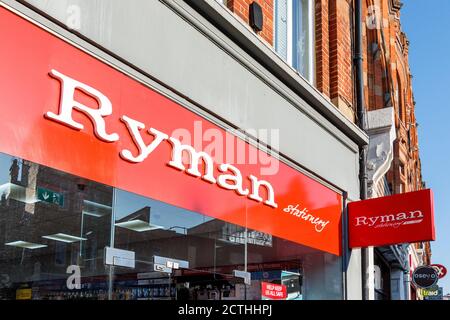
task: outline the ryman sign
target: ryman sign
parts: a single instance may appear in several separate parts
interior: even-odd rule
[[[195,136],[195,124],[200,122],[205,132],[217,133],[226,141],[239,140],[236,136],[149,87],[0,6],[0,38],[6,50],[0,50],[0,106],[2,126],[0,126],[0,152],[5,153],[89,179],[161,201],[231,223],[242,226],[337,255],[341,254],[341,237],[342,195],[273,157],[243,140],[230,150],[219,144],[209,149],[213,142],[196,144],[173,134],[181,130]],[[263,164],[247,162],[238,163],[225,160],[216,155],[230,155],[230,151],[235,154],[257,154],[258,159],[269,157],[272,162],[276,162],[277,172],[272,174],[262,174]]]
[[[380,246],[403,243],[409,243],[435,240],[433,197],[431,189],[418,191],[371,199],[349,203],[348,208],[349,240],[349,246],[352,248],[357,247]]]

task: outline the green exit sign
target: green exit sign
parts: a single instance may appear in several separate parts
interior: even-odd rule
[[[37,198],[41,201],[49,203],[56,204],[62,207],[64,204],[64,198],[62,194],[51,190],[39,187],[37,189]]]

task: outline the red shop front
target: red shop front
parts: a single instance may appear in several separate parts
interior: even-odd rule
[[[343,299],[342,259],[342,194],[283,161],[221,125],[219,121],[207,120],[187,104],[174,100],[17,15],[0,7],[0,37],[6,50],[0,50],[0,99],[1,103],[0,148],[0,239],[0,273],[3,285],[0,289],[0,299],[257,299],[269,297],[262,288],[279,288],[283,299]]]

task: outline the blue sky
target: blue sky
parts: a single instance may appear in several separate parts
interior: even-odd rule
[[[436,241],[432,243],[432,262],[444,264],[450,272],[450,60],[450,0],[434,0],[430,1],[416,0],[406,0],[401,11],[401,18],[402,28],[410,40],[409,61],[413,79],[413,90],[416,102],[416,117],[419,124],[419,144],[423,178],[429,187],[433,189],[435,202]],[[450,293],[450,273],[439,281],[439,285],[444,286],[444,293]]]

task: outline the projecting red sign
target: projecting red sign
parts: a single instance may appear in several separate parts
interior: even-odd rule
[[[284,285],[280,284],[276,284],[265,282],[261,282],[261,292],[262,298],[267,298],[273,300],[279,300],[286,299],[287,297],[287,287]]]
[[[409,243],[435,240],[433,197],[431,189],[418,191],[348,203],[349,245],[350,248],[359,247],[380,246],[403,243]]]

